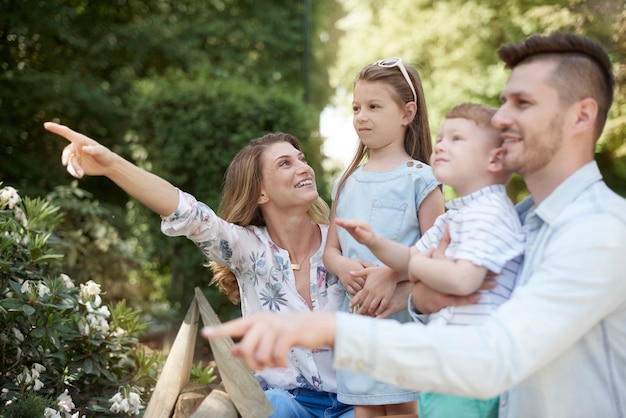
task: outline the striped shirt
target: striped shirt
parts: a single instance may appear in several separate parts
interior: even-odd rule
[[[488,186],[468,195],[446,201],[447,212],[438,217],[434,224],[416,244],[418,250],[423,251],[438,244],[443,233],[444,226],[448,224],[451,241],[445,253],[448,258],[467,260],[496,274],[497,286],[491,290],[481,291],[482,297],[478,303],[471,305],[447,307],[429,317],[429,323],[448,325],[469,325],[482,323],[500,305],[509,298],[515,286],[518,272],[523,259],[525,233],[513,204],[506,194],[505,185],[498,184]]]

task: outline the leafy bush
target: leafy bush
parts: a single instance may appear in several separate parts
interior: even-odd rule
[[[3,372],[0,376],[0,416],[76,417],[88,411],[99,411],[98,416],[114,416],[138,414],[142,406],[136,402],[141,398],[148,399],[164,360],[160,353],[148,353],[138,345],[138,337],[149,325],[142,320],[139,311],[128,308],[124,300],[114,304],[103,304],[100,285],[91,280],[77,285],[62,270],[63,256],[56,251],[54,229],[64,220],[59,208],[42,199],[21,198],[13,188],[5,187],[0,190],[0,368]],[[31,415],[20,415],[22,410],[28,410]],[[80,407],[75,407],[73,396]]]

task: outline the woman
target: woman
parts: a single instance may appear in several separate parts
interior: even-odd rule
[[[213,210],[190,195],[181,191],[165,180],[138,167],[88,137],[59,124],[49,122],[44,125],[48,131],[64,137],[71,142],[62,152],[62,162],[72,176],[80,178],[84,175],[105,175],[135,199],[162,216],[162,231],[168,235],[184,235],[194,242],[212,262],[218,286],[232,299],[241,298],[242,316],[247,317],[259,312],[312,311],[337,310],[344,298],[336,277],[326,273],[322,258],[328,226],[328,207],[318,194],[313,170],[307,163],[296,138],[286,133],[269,134],[253,140],[236,155],[226,173],[221,206],[222,218],[218,217]],[[331,349],[311,350],[296,348],[290,351],[288,367],[263,370],[255,374],[275,410],[273,417],[353,417],[352,407],[337,401],[335,372],[332,367]]]

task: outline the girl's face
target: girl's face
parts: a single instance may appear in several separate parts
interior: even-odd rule
[[[263,206],[276,206],[280,208],[301,205],[307,208],[319,198],[315,181],[315,174],[313,170],[308,164],[303,153],[287,142],[279,142],[268,146],[262,154],[262,191],[258,203]]]
[[[378,81],[367,81],[361,80],[355,84],[353,104],[353,126],[363,144],[371,150],[377,150],[399,145],[403,146],[405,131],[411,120],[404,107],[399,105],[394,91],[388,84]]]

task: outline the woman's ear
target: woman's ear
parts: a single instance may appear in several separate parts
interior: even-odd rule
[[[260,205],[264,204],[268,202],[268,198],[266,194],[263,191],[260,195],[258,200],[257,201],[258,204]]]

